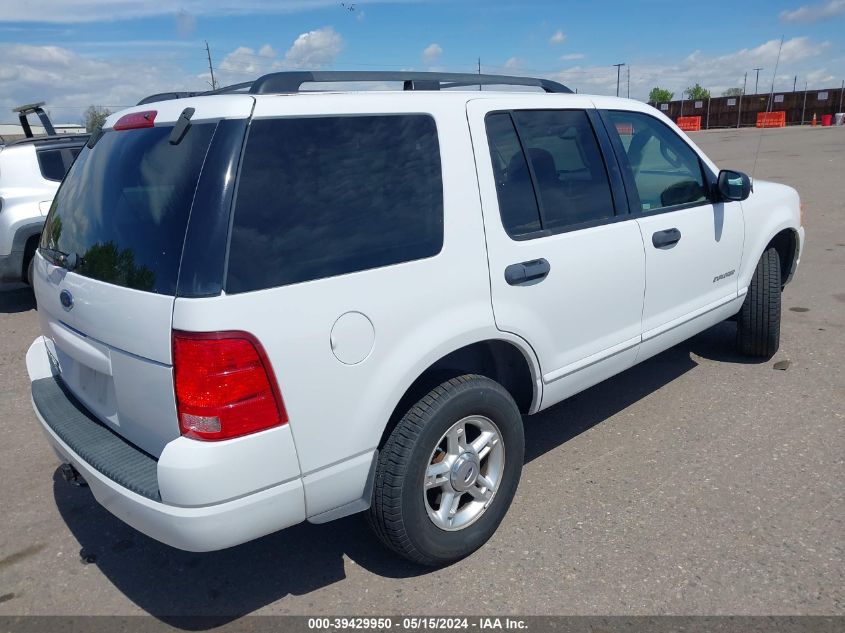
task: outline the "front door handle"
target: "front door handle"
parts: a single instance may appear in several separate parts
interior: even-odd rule
[[[681,238],[681,232],[676,228],[655,232],[652,237],[652,243],[655,248],[664,248],[673,246],[679,242]]]
[[[505,270],[505,280],[510,285],[522,285],[543,280],[550,273],[550,264],[546,259],[542,259],[533,260],[509,265]]]

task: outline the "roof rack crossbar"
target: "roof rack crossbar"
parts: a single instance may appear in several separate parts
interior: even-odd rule
[[[252,82],[249,94],[298,93],[304,83],[367,82],[402,82],[405,90],[436,90],[448,87],[495,85],[538,87],[549,93],[572,93],[570,89],[557,82],[541,78],[463,73],[454,73],[387,71],[321,71],[313,72],[296,71],[272,73],[263,76]]]

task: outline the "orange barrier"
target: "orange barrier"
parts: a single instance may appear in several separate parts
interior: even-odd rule
[[[786,111],[779,111],[777,112],[760,112],[757,114],[756,127],[761,128],[769,128],[786,127]]]
[[[689,116],[687,117],[679,117],[677,120],[677,124],[680,129],[684,131],[701,131],[701,116]]]

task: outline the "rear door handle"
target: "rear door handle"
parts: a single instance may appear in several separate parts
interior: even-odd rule
[[[673,246],[679,242],[681,238],[681,232],[676,228],[655,232],[652,237],[652,243],[655,248],[664,248]]]
[[[544,279],[550,273],[550,264],[546,259],[543,258],[509,265],[505,270],[505,279],[508,284],[513,286],[527,284],[531,282],[538,282]]]

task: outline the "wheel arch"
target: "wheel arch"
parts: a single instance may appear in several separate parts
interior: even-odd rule
[[[783,287],[790,281],[794,273],[796,263],[798,259],[800,240],[797,230],[790,228],[786,228],[774,235],[763,250],[763,253],[770,248],[774,248],[779,255],[781,272],[781,283]]]
[[[456,348],[431,363],[410,382],[394,407],[381,435],[378,446],[382,447],[406,410],[435,386],[454,377],[466,374],[477,374],[485,376],[501,384],[513,397],[522,414],[534,413],[539,407],[542,395],[539,366],[533,352],[525,342],[502,337],[482,339]]]

